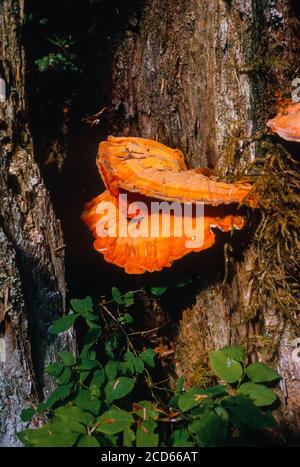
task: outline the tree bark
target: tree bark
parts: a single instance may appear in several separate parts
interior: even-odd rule
[[[48,336],[47,330],[50,325],[65,309],[65,292],[63,239],[60,223],[55,216],[49,194],[45,188],[39,169],[34,159],[34,151],[27,118],[24,85],[25,77],[24,55],[21,39],[24,0],[13,1],[3,0],[0,6],[0,24],[1,76],[6,81],[7,91],[7,99],[5,103],[0,103],[0,129],[1,149],[0,172],[0,297],[0,446],[11,446],[18,445],[16,434],[23,426],[20,417],[21,410],[29,403],[36,403],[51,386],[48,380],[44,381],[43,370],[46,363],[53,360],[58,350],[68,342],[66,335],[58,340]]]
[[[205,166],[216,168],[220,175],[237,173],[258,156],[257,144],[253,143],[242,145],[243,141],[248,140],[259,130],[265,128],[265,122],[270,116],[270,103],[275,89],[286,91],[295,77],[296,65],[299,61],[299,53],[292,2],[288,0],[241,1],[205,0],[148,0],[136,32],[137,18],[132,18],[124,39],[116,51],[113,68],[113,104],[118,119],[112,118],[113,134],[133,135],[156,139],[172,147],[179,147],[186,155],[190,167]],[[197,291],[195,305],[184,309],[178,329],[176,360],[177,374],[184,376],[189,385],[198,383],[208,350],[219,348],[227,344],[244,344],[254,360],[263,360],[278,368],[282,376],[281,415],[291,431],[299,432],[300,374],[299,359],[292,358],[294,348],[292,343],[295,333],[287,319],[273,308],[266,296],[263,306],[250,319],[246,319],[253,283],[249,278],[255,266],[258,253],[255,243],[250,243],[238,260],[237,254],[231,260],[231,275],[224,285],[222,274],[224,259],[218,255],[210,257],[215,265],[208,267],[204,255],[199,254],[198,266],[202,279]]]

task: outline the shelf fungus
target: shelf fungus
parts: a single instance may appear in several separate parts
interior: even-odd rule
[[[248,183],[242,182],[234,184],[229,184],[222,182],[218,182],[214,179],[205,175],[207,169],[201,169],[187,170],[182,152],[168,147],[156,141],[141,138],[119,137],[108,136],[108,140],[100,143],[97,160],[98,167],[107,189],[117,195],[121,189],[168,201],[185,202],[201,202],[214,206],[221,204],[242,203],[248,197],[247,201],[250,206],[253,202],[249,194],[252,187]]]
[[[148,216],[144,216],[139,213],[134,218],[128,218],[123,208],[119,209],[118,199],[107,190],[105,192],[86,204],[82,219],[92,232],[95,239],[94,248],[104,256],[105,260],[125,269],[126,274],[141,274],[145,272],[159,271],[165,267],[171,266],[173,261],[182,257],[191,252],[198,252],[211,247],[215,242],[215,235],[212,229],[214,227],[226,232],[235,228],[240,230],[244,225],[244,220],[242,216],[224,213],[221,208],[204,207],[204,215],[198,218],[199,229],[196,225],[196,214],[192,213],[190,229],[184,229],[182,224],[184,221],[181,213],[159,211],[153,212],[149,210]],[[108,203],[112,203],[116,207],[113,211]],[[98,234],[107,230],[108,235]]]
[[[288,102],[283,105],[280,109],[278,114],[272,119],[267,122],[267,126],[274,132],[276,133],[282,138],[288,141],[300,142],[300,103],[294,103]]]
[[[155,141],[139,138],[109,137],[108,141],[100,143],[97,163],[107,190],[86,204],[82,219],[92,232],[94,239],[94,248],[104,256],[105,260],[125,269],[127,274],[141,274],[145,272],[159,271],[165,267],[171,266],[173,262],[191,252],[197,252],[210,248],[215,242],[214,228],[225,232],[244,227],[244,217],[237,213],[236,204],[245,203],[251,206],[255,206],[255,199],[251,193],[252,186],[244,182],[233,184],[228,184],[216,181],[206,169],[187,170],[182,152],[174,150]]]

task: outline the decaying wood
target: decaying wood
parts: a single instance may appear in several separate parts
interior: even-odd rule
[[[59,341],[48,336],[47,330],[50,325],[65,309],[64,254],[60,247],[63,243],[61,228],[53,210],[49,194],[44,186],[39,169],[34,160],[33,147],[27,120],[24,90],[25,71],[23,50],[21,44],[21,30],[23,14],[23,0],[14,1],[4,0],[1,4],[0,42],[1,58],[1,74],[7,85],[7,99],[5,103],[0,103],[0,128],[1,150],[0,173],[0,358],[0,445],[11,446],[18,444],[15,433],[21,428],[20,411],[30,402],[36,402],[41,395],[44,387],[46,392],[50,389],[50,382],[43,380],[43,369],[46,363],[53,360],[60,347],[68,341],[65,336]]]
[[[139,136],[155,139],[172,147],[177,147],[187,154],[190,167],[202,166],[215,167],[224,175],[243,167],[257,156],[255,142],[244,146],[242,142],[254,136],[257,130],[265,128],[265,123],[270,117],[270,105],[266,103],[272,96],[275,85],[280,89],[289,89],[299,54],[294,28],[295,23],[290,0],[253,2],[249,1],[197,0],[148,0],[137,32],[129,26],[125,39],[116,51],[113,72],[113,104],[119,118],[112,121],[115,135]],[[217,276],[198,292],[195,307],[183,311],[177,342],[177,372],[191,384],[197,367],[202,364],[208,350],[228,344],[242,343],[246,345],[254,361],[258,358],[277,366],[283,378],[281,386],[282,414],[291,431],[299,430],[300,382],[299,358],[296,363],[292,358],[293,346],[293,334],[287,321],[268,307],[268,300],[254,319],[245,319],[250,297],[249,273],[253,267],[256,252],[253,246],[244,252],[244,259],[233,263],[233,278],[225,287]]]

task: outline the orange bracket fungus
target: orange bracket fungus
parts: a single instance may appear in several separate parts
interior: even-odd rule
[[[94,239],[94,248],[104,256],[105,260],[125,269],[127,274],[141,274],[145,272],[159,271],[165,267],[171,266],[173,261],[180,258],[193,251],[198,252],[211,247],[215,242],[215,235],[212,229],[217,228],[223,231],[244,228],[244,218],[240,215],[229,213],[224,204],[244,202],[251,206],[256,203],[250,193],[252,186],[246,183],[229,184],[217,181],[212,177],[204,174],[210,173],[205,169],[187,170],[181,151],[171,149],[158,142],[141,138],[120,137],[116,138],[110,136],[107,141],[100,143],[97,163],[107,190],[86,204],[82,219],[92,232]]]
[[[278,113],[276,117],[268,121],[267,125],[272,131],[276,133],[282,138],[288,141],[300,142],[300,103],[293,103],[289,102],[282,106]]]
[[[202,202],[213,206],[221,204],[235,203],[242,203],[251,189],[251,185],[244,183],[229,184],[217,181],[203,174],[207,169],[187,170],[182,152],[178,150],[174,150],[156,141],[141,138],[119,137],[109,136],[107,141],[100,143],[98,153],[97,164],[107,189],[117,195],[120,189],[132,192],[137,192],[143,195],[169,201],[186,202]],[[250,197],[247,203],[251,204]]]
[[[180,231],[180,224],[183,217],[179,215],[176,219],[176,214],[172,212],[149,212],[147,217],[138,217],[137,222],[133,222],[134,218],[129,220],[124,214],[122,229],[123,227],[125,235],[121,235],[120,228],[121,224],[120,219],[122,215],[118,209],[117,198],[107,190],[86,205],[82,218],[95,236],[94,248],[104,255],[105,260],[125,269],[128,274],[141,274],[147,271],[149,272],[158,271],[165,267],[171,266],[173,261],[180,258],[193,251],[200,251],[211,247],[215,242],[215,236],[211,227],[216,227],[223,231],[229,231],[234,228],[241,229],[245,223],[241,216],[229,214],[224,214],[220,208],[207,209],[207,213],[203,216],[203,223],[199,229],[199,238],[202,234],[201,242],[197,242],[197,233],[188,236],[182,228],[182,236],[176,236],[176,228]],[[116,208],[115,212],[111,210],[106,214],[106,202],[112,202]],[[100,229],[110,231],[113,235],[109,236],[99,235]],[[164,225],[171,228],[166,236],[163,231]],[[142,234],[143,228],[146,236],[136,236],[137,232]],[[157,227],[155,232],[151,232],[152,226]],[[142,225],[145,218],[147,225]]]

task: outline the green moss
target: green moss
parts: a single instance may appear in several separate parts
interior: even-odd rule
[[[191,384],[197,386],[205,388],[205,389],[215,384],[216,384],[216,377],[210,368],[208,364],[207,354],[201,358],[199,358],[198,362],[195,364],[191,378]]]
[[[252,282],[251,300],[248,312],[249,316],[255,315],[267,307],[275,313],[281,313],[295,323],[299,323],[300,297],[300,266],[299,261],[300,253],[300,164],[279,144],[275,145],[265,141],[261,145],[261,150],[265,157],[257,160],[248,167],[248,172],[255,182],[255,192],[259,198],[260,215],[253,241],[255,263],[249,278]]]
[[[253,238],[251,247],[254,264],[252,269],[248,274],[248,280],[252,285],[249,305],[243,312],[244,322],[248,322],[261,315],[267,309],[288,319],[297,326],[300,321],[297,317],[300,310],[300,263],[300,163],[293,159],[290,153],[280,144],[273,144],[266,138],[266,132],[260,132],[251,140],[256,142],[256,153],[261,156],[253,162],[248,164],[242,169],[239,161],[241,148],[241,144],[245,146],[251,141],[234,135],[229,139],[223,158],[223,179],[232,182],[242,179],[251,181],[254,185],[254,191],[259,201],[259,207],[250,218],[249,226],[250,234]],[[225,251],[225,284],[228,274],[228,256]]]
[[[269,70],[270,68],[274,68],[284,70],[286,69],[289,63],[287,59],[283,60],[281,56],[273,54],[275,55],[259,56],[248,62],[238,67],[238,71],[241,73],[262,73]]]
[[[252,344],[257,352],[261,355],[263,361],[268,362],[272,362],[274,361],[274,357],[277,352],[277,350],[276,346],[272,337],[268,337],[263,335],[256,335],[248,339],[248,344]]]

